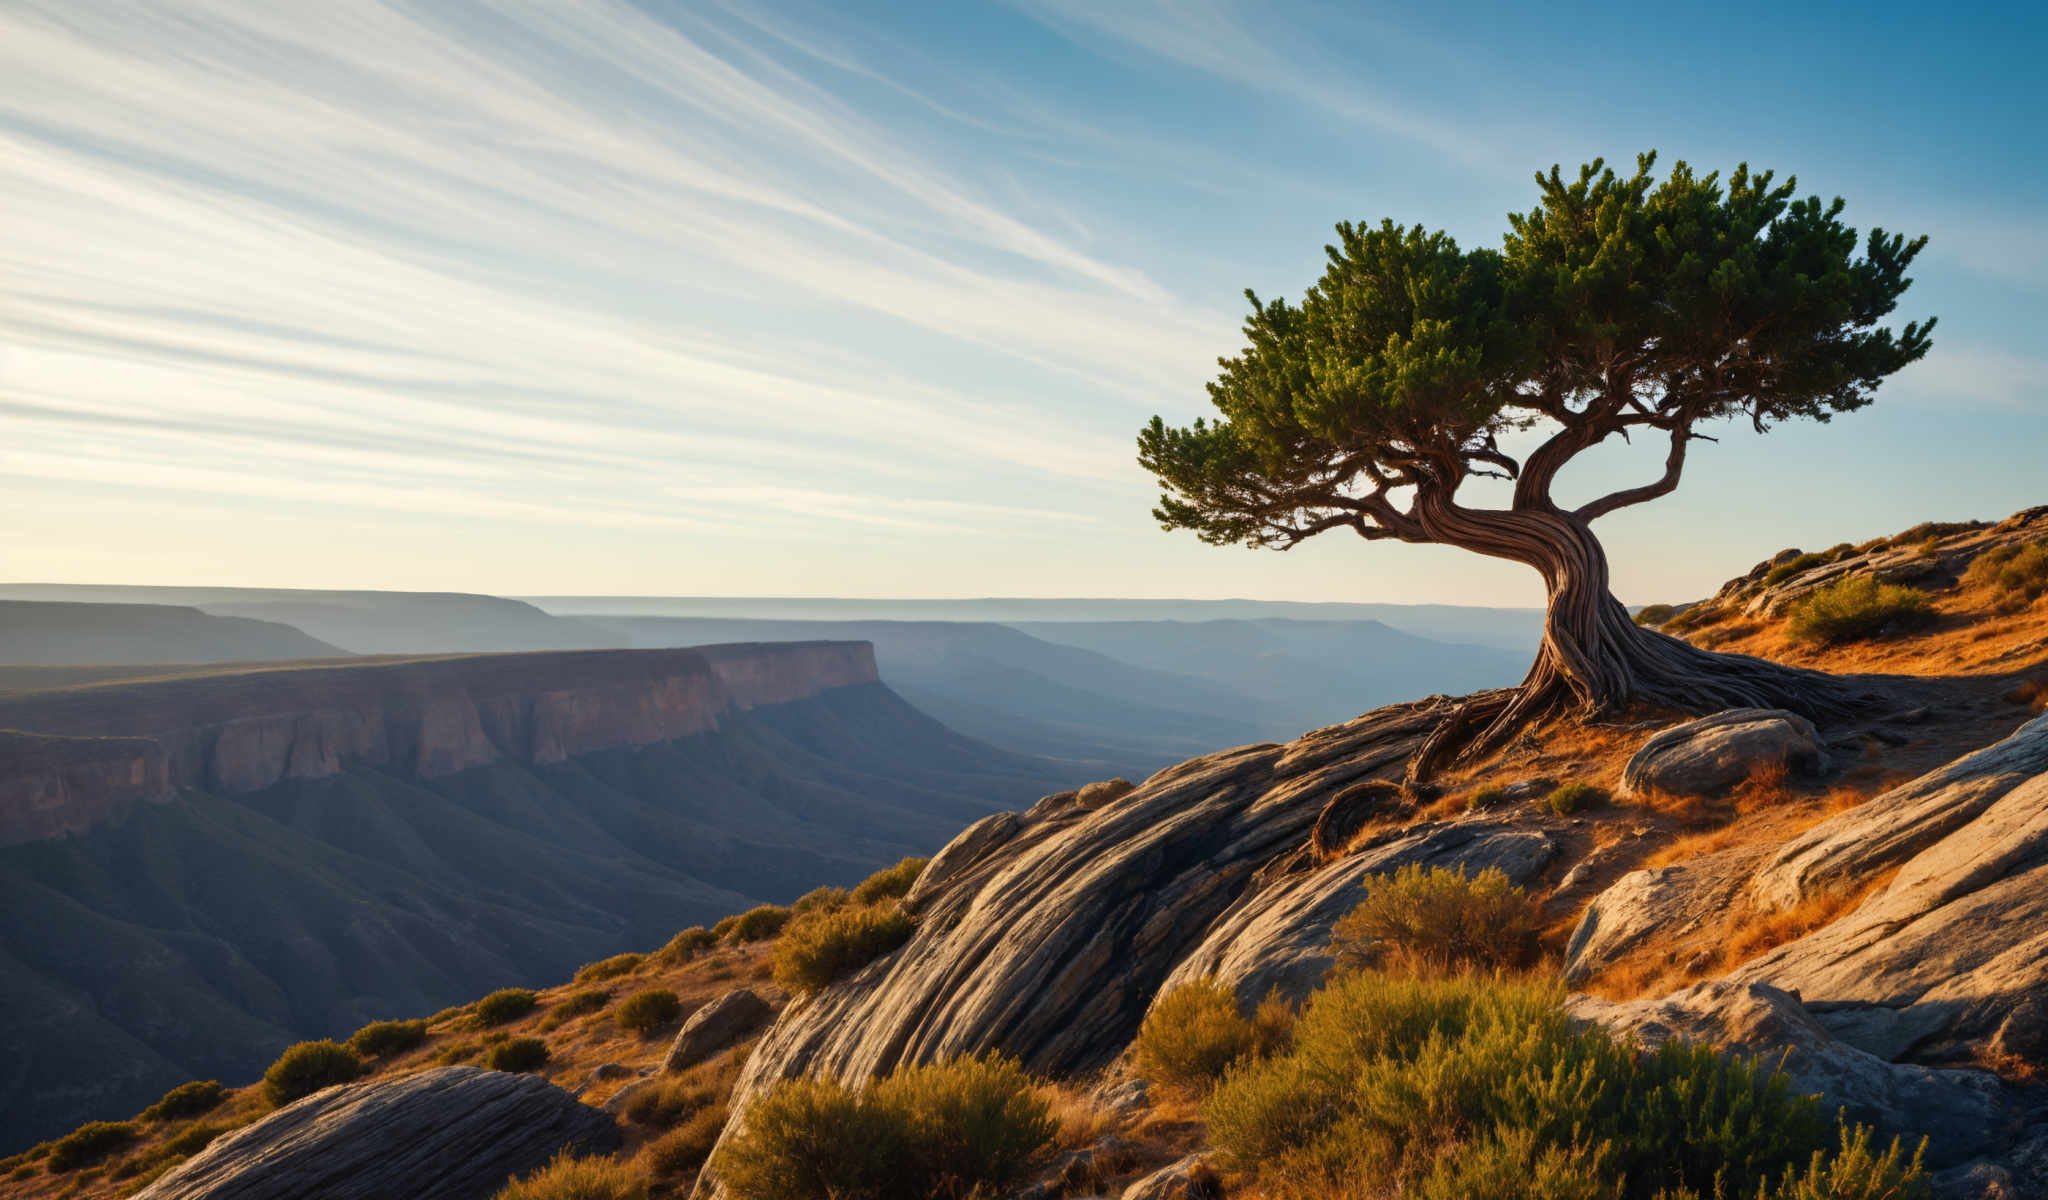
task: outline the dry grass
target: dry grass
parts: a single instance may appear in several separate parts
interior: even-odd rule
[[[2023,706],[2029,713],[2036,714],[2048,713],[2048,678],[2034,678],[2021,681],[2005,696],[2010,702]]]

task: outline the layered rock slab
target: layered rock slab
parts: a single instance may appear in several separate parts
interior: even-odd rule
[[[611,1119],[536,1076],[457,1066],[327,1089],[294,1103],[249,1126],[223,1136],[139,1194],[145,1200],[272,1200],[277,1197],[318,1197],[322,1200],[378,1200],[399,1195],[418,1200],[485,1200],[511,1177],[540,1167],[566,1146],[599,1151],[616,1145],[619,1134]]]

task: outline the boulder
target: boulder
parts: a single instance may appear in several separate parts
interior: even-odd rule
[[[1219,1178],[1207,1164],[1205,1155],[1197,1153],[1189,1155],[1132,1183],[1122,1192],[1120,1200],[1221,1200],[1224,1194]]]
[[[607,1151],[620,1139],[612,1119],[535,1076],[454,1066],[330,1088],[296,1102],[247,1127],[224,1135],[140,1193],[149,1200],[265,1200],[288,1196],[341,1200],[375,1200],[396,1195],[421,1200],[486,1200],[512,1176],[540,1167],[565,1147]]]
[[[731,990],[699,1008],[683,1025],[676,1035],[663,1062],[662,1070],[669,1073],[680,1072],[731,1046],[766,1023],[773,1014],[772,1006],[750,989],[742,987]]]
[[[1576,926],[1565,949],[1565,982],[1575,987],[1657,933],[1677,933],[1691,925],[1692,879],[1683,867],[1673,866],[1638,870],[1626,874],[1592,900]]]
[[[1947,1070],[1891,1062],[1836,1040],[1789,992],[1762,984],[1709,980],[1659,999],[1614,1003],[1587,996],[1571,997],[1572,1014],[1653,1047],[1672,1037],[1711,1045],[1728,1052],[1780,1061],[1798,1092],[1820,1095],[1828,1108],[1840,1107],[1848,1120],[1871,1125],[1883,1137],[1928,1138],[1928,1161],[1938,1168],[1960,1163],[2003,1148],[2001,1137],[2008,1113],[2004,1090],[1994,1075],[1979,1070]]]
[[[975,822],[953,838],[925,866],[902,901],[906,909],[915,912],[927,897],[942,889],[981,862],[1023,828],[1024,821],[1016,812],[998,812]]]
[[[1780,765],[1798,772],[1815,772],[1824,768],[1826,759],[1816,729],[1808,719],[1782,709],[1729,709],[1701,719],[1669,727],[1651,736],[1626,764],[1622,779],[1624,793],[1633,796],[1658,793],[1680,796],[1713,796],[1722,794],[1760,768]]]

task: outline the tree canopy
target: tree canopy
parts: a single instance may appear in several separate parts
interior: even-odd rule
[[[1582,522],[1671,492],[1700,423],[1742,416],[1760,430],[1794,417],[1820,420],[1867,405],[1883,379],[1927,353],[1934,320],[1882,327],[1909,282],[1905,272],[1925,242],[1873,229],[1865,240],[1841,220],[1843,200],[1795,199],[1795,181],[1739,167],[1725,180],[1678,163],[1659,181],[1649,153],[1625,176],[1595,161],[1568,178],[1556,167],[1538,176],[1537,206],[1512,215],[1500,249],[1462,249],[1448,234],[1393,224],[1339,224],[1324,276],[1296,303],[1250,299],[1245,345],[1207,388],[1220,417],[1174,428],[1156,416],[1139,436],[1140,462],[1164,484],[1156,518],[1215,543],[1287,548],[1324,531],[1348,529],[1367,539],[1461,542],[1455,523],[1436,518],[1468,477],[1491,476],[1514,481],[1512,512],[1555,513]],[[1608,438],[1648,430],[1670,439],[1665,475],[1564,512],[1550,498],[1556,472],[1577,453]],[[1532,429],[1548,434],[1519,460],[1502,449],[1504,435]]]

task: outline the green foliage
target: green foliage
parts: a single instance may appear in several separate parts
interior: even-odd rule
[[[761,905],[719,923],[719,927],[727,927],[727,931],[721,936],[738,943],[746,943],[772,938],[780,932],[791,916],[791,910],[787,907],[772,905]]]
[[[1788,632],[1797,640],[1826,644],[1836,644],[1918,632],[1932,626],[1939,616],[1924,594],[1912,588],[1882,583],[1868,576],[1849,576],[1814,591],[1789,608]]]
[[[1924,1171],[1925,1141],[1909,1158],[1896,1138],[1882,1154],[1871,1149],[1872,1134],[1868,1128],[1843,1126],[1840,1131],[1839,1151],[1831,1157],[1816,1149],[1803,1172],[1790,1172],[1770,1194],[1769,1200],[1920,1200],[1932,1190]]]
[[[506,988],[491,993],[473,1003],[470,1010],[480,1026],[492,1026],[506,1023],[524,1016],[535,1008],[538,998],[534,991],[521,988]]]
[[[51,1143],[47,1161],[47,1170],[53,1174],[71,1172],[99,1161],[115,1150],[135,1140],[139,1132],[137,1126],[129,1122],[94,1121],[87,1123]]]
[[[919,857],[906,857],[893,866],[871,875],[853,890],[851,898],[856,904],[871,904],[887,899],[899,899],[908,893],[930,860]]]
[[[603,989],[586,989],[563,996],[554,1006],[554,1012],[564,1017],[581,1015],[601,1010],[609,1001],[611,993]]]
[[[964,1058],[949,1063],[904,1069],[857,1092],[831,1081],[789,1080],[779,1083],[747,1110],[743,1131],[716,1155],[715,1170],[735,1200],[881,1200],[896,1197],[964,1198],[995,1193],[1021,1178],[1054,1138],[1058,1125],[1030,1079],[1013,1063],[1000,1058]]]
[[[1544,803],[1554,814],[1567,815],[1604,805],[1607,798],[1605,791],[1599,787],[1581,782],[1567,782],[1554,789],[1546,796]]]
[[[795,994],[809,994],[906,943],[915,931],[912,919],[892,906],[862,905],[813,912],[790,923],[772,951],[772,972],[777,983]]]
[[[464,1041],[450,1043],[442,1048],[435,1056],[433,1061],[439,1065],[454,1065],[468,1061],[478,1055],[480,1047],[475,1042]]]
[[[1446,234],[1392,224],[1339,224],[1325,273],[1297,304],[1247,294],[1246,345],[1207,388],[1220,418],[1174,429],[1156,417],[1139,435],[1140,461],[1164,486],[1155,515],[1166,529],[1187,528],[1211,543],[1286,546],[1329,529],[1428,539],[1433,534],[1384,498],[1391,488],[1418,486],[1417,506],[1445,497],[1476,470],[1517,475],[1519,502],[1545,502],[1557,462],[1632,427],[1677,431],[1675,451],[1695,424],[1741,415],[1762,426],[1799,417],[1820,420],[1865,406],[1882,380],[1927,353],[1933,323],[1881,327],[1910,282],[1905,273],[1924,243],[1873,230],[1858,255],[1858,233],[1841,222],[1842,201],[1795,200],[1794,181],[1774,185],[1771,172],[1697,175],[1681,162],[1659,181],[1647,154],[1627,176],[1593,162],[1568,179],[1556,168],[1539,177],[1536,207],[1511,216],[1502,248],[1463,249]],[[1542,462],[1516,463],[1499,449],[1503,437],[1543,420],[1568,426]],[[1612,364],[1630,364],[1618,381]]]
[[[515,1073],[538,1071],[546,1066],[550,1059],[550,1053],[545,1041],[532,1037],[511,1038],[494,1046],[485,1057],[484,1065],[491,1070]]]
[[[1368,897],[1332,927],[1332,950],[1341,966],[1357,967],[1392,961],[1423,972],[1517,968],[1532,964],[1538,952],[1539,906],[1495,867],[1469,877],[1463,871],[1410,864],[1390,875],[1374,875],[1363,881]]]
[[[615,1014],[615,1020],[621,1029],[645,1038],[652,1036],[681,1015],[681,1001],[674,991],[666,989],[649,989],[631,995],[619,1004]]]
[[[414,1048],[423,1043],[427,1035],[427,1022],[421,1019],[403,1021],[391,1020],[374,1022],[361,1028],[345,1044],[357,1055],[368,1058],[388,1057]]]
[[[1990,590],[2000,598],[1999,609],[2005,612],[2018,611],[2048,592],[2048,543],[2006,544],[1986,551],[1970,563],[1963,576],[1965,586]]]
[[[1677,615],[1677,608],[1669,604],[1654,604],[1645,606],[1634,614],[1633,621],[1637,626],[1652,627],[1661,626]]]
[[[657,958],[664,963],[674,964],[688,961],[717,944],[721,935],[700,926],[691,926],[677,933],[657,954]]]
[[[144,1120],[159,1122],[188,1118],[210,1111],[224,1101],[229,1091],[217,1081],[190,1081],[170,1090],[159,1101],[145,1109],[141,1115]]]
[[[1152,1084],[1171,1091],[1196,1094],[1207,1091],[1230,1066],[1249,1055],[1273,1053],[1285,1043],[1294,1016],[1277,994],[1270,995],[1248,1019],[1240,1010],[1233,990],[1210,978],[1176,987],[1158,997],[1142,1024],[1136,1044],[1138,1071]]]
[[[1803,553],[1792,559],[1776,565],[1766,572],[1763,580],[1764,586],[1771,586],[1830,561],[1826,555],[1811,553]]]
[[[595,983],[613,979],[629,974],[638,969],[645,960],[645,955],[634,953],[625,953],[585,965],[574,974],[573,983]]]
[[[263,1084],[265,1095],[273,1105],[282,1106],[330,1086],[351,1082],[364,1073],[363,1061],[352,1051],[329,1040],[300,1042],[287,1049],[264,1073]]]
[[[1295,1027],[1292,1050],[1270,1060],[1243,1059],[1221,1082],[1204,1105],[1211,1139],[1237,1166],[1256,1174],[1263,1194],[1279,1199],[1352,1195],[1347,1182],[1360,1177],[1417,1179],[1419,1196],[1651,1199],[1662,1195],[1752,1196],[1793,1179],[1902,1179],[1918,1171],[1895,1156],[1880,1165],[1851,1139],[1833,1159],[1814,1157],[1828,1145],[1817,1101],[1793,1094],[1784,1073],[1674,1041],[1645,1054],[1595,1028],[1574,1032],[1555,985],[1476,975],[1424,978],[1360,972],[1340,974],[1313,998]],[[1781,1193],[1801,1200],[1835,1193]]]
[[[493,1200],[645,1200],[645,1182],[629,1166],[607,1158],[575,1158],[570,1150],[564,1149],[546,1166],[524,1177],[516,1179],[498,1192]]]

